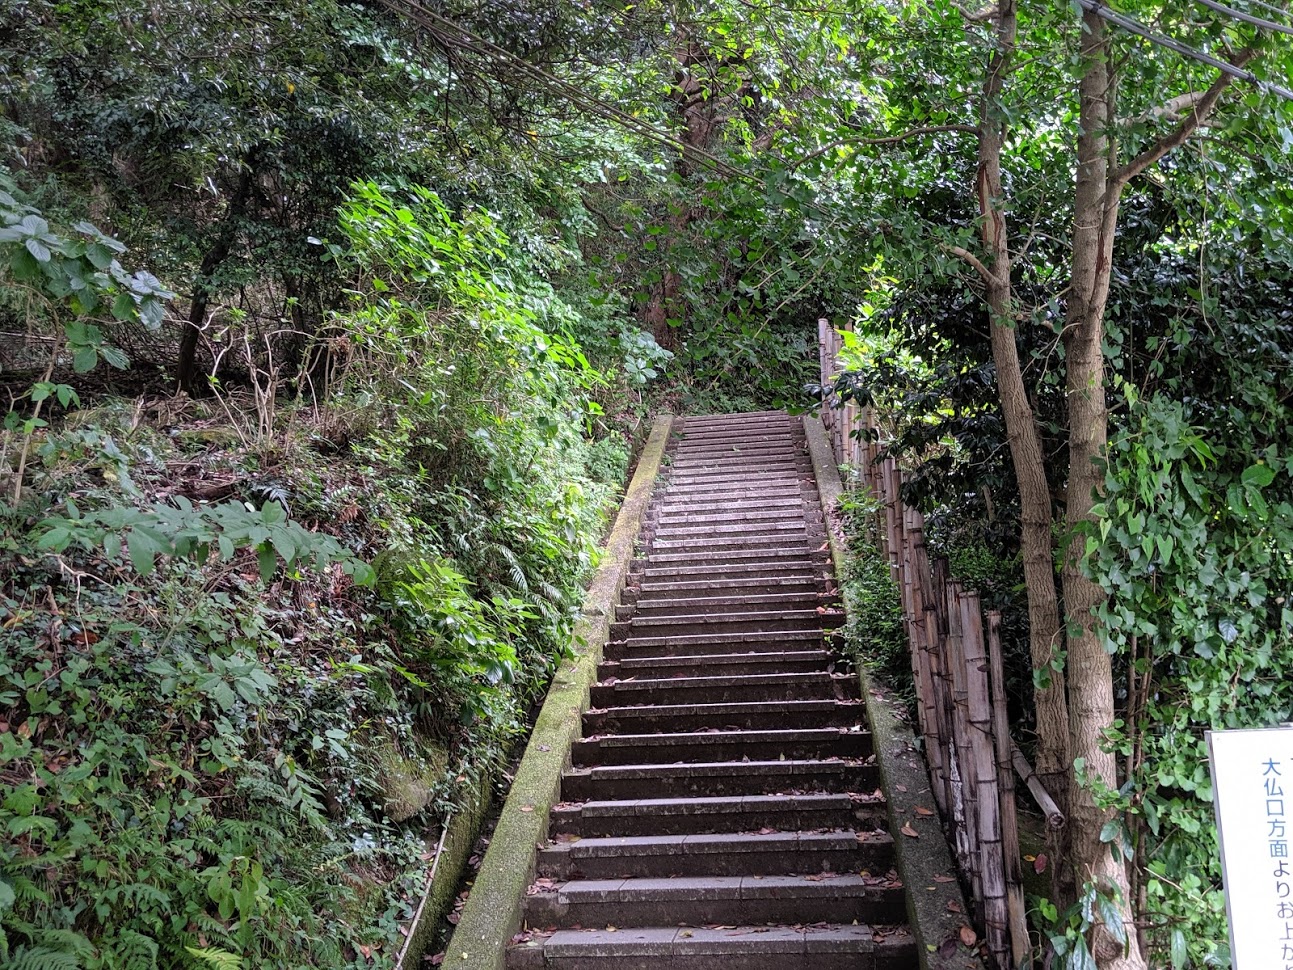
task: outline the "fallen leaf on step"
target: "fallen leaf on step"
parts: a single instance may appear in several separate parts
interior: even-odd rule
[[[901,833],[909,837],[918,838],[919,834],[908,822],[900,828]]]
[[[935,882],[942,883],[950,883],[955,881],[954,877],[947,875],[936,875],[932,877]]]
[[[524,813],[532,813],[534,809],[533,810],[533,806],[521,806],[520,811]]]
[[[616,926],[611,925],[606,926],[606,932],[613,933],[618,931]]]
[[[684,930],[680,932],[679,936],[683,938],[690,938],[693,936],[693,932],[690,930]]]
[[[1041,874],[1045,872],[1048,864],[1047,856],[1044,854],[1039,854],[1034,861],[1034,869],[1037,874]]]
[[[970,947],[974,946],[977,941],[977,935],[971,927],[967,926],[961,926],[959,933],[960,939],[963,945]]]
[[[915,806],[914,810],[918,815],[925,816],[930,816],[934,815],[934,811],[922,806]]]
[[[949,912],[958,913],[964,912],[961,905],[957,900],[950,900],[946,907]]]

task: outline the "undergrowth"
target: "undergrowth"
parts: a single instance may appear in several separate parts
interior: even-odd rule
[[[0,509],[0,962],[7,970],[389,966],[425,875],[428,837],[473,784],[501,764],[564,652],[606,516],[628,466],[624,438],[601,423],[595,398],[625,377],[615,357],[590,362],[569,330],[577,315],[484,214],[455,218],[433,193],[358,185],[342,213],[343,239],[318,245],[352,277],[351,301],[320,336],[313,382],[281,380],[204,399],[107,400],[78,412],[70,394],[59,408],[11,420],[0,448],[0,474],[14,498]],[[75,302],[51,306],[53,326],[91,312]],[[62,357],[56,344],[45,407],[57,400]],[[80,259],[76,244],[48,230],[62,257]],[[46,286],[38,266],[26,285]]]
[[[910,713],[915,711],[915,693],[899,588],[893,579],[891,566],[881,547],[877,521],[880,505],[862,485],[853,482],[841,499],[840,507],[848,543],[848,554],[841,586],[849,611],[844,634],[847,648],[857,662],[878,676]]]

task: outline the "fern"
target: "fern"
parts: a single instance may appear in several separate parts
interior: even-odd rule
[[[215,948],[197,948],[186,945],[185,950],[205,965],[220,970],[241,970],[242,964],[242,959],[239,955]]]
[[[9,962],[6,966],[6,970],[80,970],[82,964],[76,954],[67,951],[38,946],[32,948],[22,947],[14,951]]]
[[[131,929],[121,928],[117,937],[105,951],[99,962],[100,968],[116,970],[157,970],[159,950],[157,942],[150,937]]]

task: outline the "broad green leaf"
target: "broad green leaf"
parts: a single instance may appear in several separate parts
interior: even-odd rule
[[[1243,484],[1260,488],[1270,485],[1275,480],[1275,471],[1265,464],[1254,464],[1245,469],[1241,479]]]

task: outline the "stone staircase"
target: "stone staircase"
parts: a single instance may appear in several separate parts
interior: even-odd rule
[[[835,663],[831,632],[841,621],[816,485],[799,419],[773,412],[684,419],[669,452],[668,484],[657,489],[607,649],[561,791],[525,907],[526,928],[507,952],[511,970],[710,970],[865,970],[919,966],[900,883],[857,677]]]

